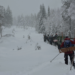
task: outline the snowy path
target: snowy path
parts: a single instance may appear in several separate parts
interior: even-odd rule
[[[39,67],[37,71],[29,75],[51,75],[49,74],[56,75],[62,75],[67,72],[69,71],[69,66],[67,69],[67,65],[65,69],[64,70],[65,65],[60,62],[60,64],[58,61],[58,64],[54,63],[51,64],[49,61],[47,64],[46,62],[43,66],[45,67],[42,67],[39,71]],[[60,65],[60,66],[59,67],[59,65]],[[61,67],[61,65],[62,65],[62,66]]]
[[[57,47],[55,47],[49,44],[44,42],[43,40],[43,36],[42,34],[38,34],[35,30],[34,28],[29,28],[28,30],[24,30],[20,28],[15,28],[15,32],[14,37],[4,37],[0,40],[2,41],[0,44],[0,75],[51,75],[49,74],[54,75],[63,75],[69,73],[70,69],[70,62],[69,65],[66,66],[64,63],[63,57],[63,53],[59,55],[56,59],[51,62],[49,61],[59,53]],[[8,34],[6,33],[10,34],[13,34],[12,31],[13,28],[9,29],[8,28],[4,29],[3,35]],[[38,44],[41,48],[41,50],[36,50],[36,48],[37,42]],[[31,39],[29,40],[28,41],[28,36],[29,34]],[[17,50],[19,46],[20,48],[21,46],[21,50]],[[23,37],[24,35],[24,39]]]

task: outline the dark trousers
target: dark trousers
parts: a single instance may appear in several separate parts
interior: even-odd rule
[[[72,53],[70,54],[64,54],[65,62],[65,64],[69,65],[68,64],[68,55],[70,58],[71,64],[74,56],[74,54]],[[74,62],[73,63],[74,65]]]
[[[50,41],[49,41],[52,46],[52,44],[51,39]]]

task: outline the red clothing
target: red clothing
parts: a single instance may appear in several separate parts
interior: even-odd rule
[[[75,45],[75,38],[74,40],[74,41],[73,41],[68,38],[65,38],[64,41],[66,40],[70,40],[73,45],[74,43]],[[69,51],[64,53],[69,54],[73,53],[73,51]],[[64,42],[62,42],[62,44],[60,46],[61,48],[64,47]]]

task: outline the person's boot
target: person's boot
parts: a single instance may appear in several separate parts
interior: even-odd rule
[[[64,59],[66,65],[68,65],[68,60]]]
[[[68,62],[65,62],[66,65],[68,65]]]

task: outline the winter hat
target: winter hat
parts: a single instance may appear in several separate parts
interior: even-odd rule
[[[65,38],[68,38],[68,36],[65,36]]]

